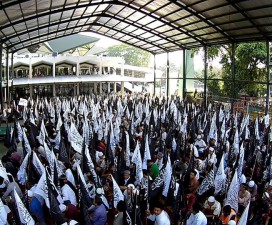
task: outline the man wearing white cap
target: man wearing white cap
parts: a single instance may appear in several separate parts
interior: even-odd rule
[[[208,155],[206,159],[207,165],[212,162],[214,164],[216,164],[217,160],[216,155],[214,151],[214,148],[213,147],[209,147],[209,150]]]
[[[250,182],[249,180],[248,187],[248,191],[250,192],[251,196],[251,202],[254,202],[256,200],[257,190],[257,186],[253,180],[251,180]]]
[[[221,210],[221,206],[220,202],[219,202],[212,196],[210,196],[205,202],[203,206],[203,212],[206,216],[209,222],[214,221],[218,221],[218,219],[220,215]]]
[[[204,150],[205,150],[207,146],[204,140],[202,139],[202,135],[198,134],[200,135],[197,135],[197,140],[195,142],[195,146],[197,149],[200,156],[202,156],[204,152]]]

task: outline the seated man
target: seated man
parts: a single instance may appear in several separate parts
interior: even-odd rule
[[[240,186],[240,189],[238,199],[238,213],[241,214],[242,214],[244,210],[250,201],[251,199],[251,195],[249,191],[247,190],[248,186],[246,183],[242,183]]]
[[[185,194],[183,201],[183,206],[185,206],[180,209],[182,218],[181,219],[181,220],[186,219],[188,215],[192,210],[193,205],[196,203],[197,199],[195,195],[196,194],[191,193],[188,189],[187,191],[186,189]]]
[[[226,205],[223,207],[223,211],[221,215],[220,220],[222,225],[228,225],[229,223],[229,221],[234,220],[236,223],[237,221],[236,212],[232,209],[230,205]]]
[[[196,170],[192,170],[190,174],[190,176],[189,187],[188,187],[191,193],[195,193],[197,190],[199,186],[199,182],[197,176],[197,172]]]
[[[218,221],[221,211],[221,205],[218,201],[217,202],[213,196],[210,196],[205,202],[203,208],[204,208],[203,212],[206,216],[208,220],[208,224],[213,222],[214,221]]]

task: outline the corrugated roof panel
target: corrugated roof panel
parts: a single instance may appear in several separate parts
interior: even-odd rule
[[[206,17],[214,23],[217,24],[228,23],[232,21],[235,21],[244,19],[244,16],[239,13],[234,13],[236,14],[232,14],[229,16],[224,15],[220,14],[219,17],[210,19],[210,17]]]
[[[272,0],[244,1],[208,0],[204,1],[196,0],[183,0],[178,1],[162,0],[158,1],[142,0],[122,0],[118,1],[108,0],[103,1],[93,0],[91,3],[87,0],[67,0],[52,1],[52,8],[49,10],[51,0],[29,0],[21,3],[22,8],[25,18],[20,13],[20,5],[16,4],[11,7],[6,7],[4,3],[3,6],[11,20],[11,24],[6,17],[3,10],[0,13],[0,24],[3,34],[7,35],[7,39],[0,33],[2,39],[7,45],[12,44],[22,48],[21,41],[28,43],[36,43],[47,38],[52,38],[56,37],[55,33],[45,36],[40,39],[28,40],[29,35],[33,37],[39,34],[45,35],[49,32],[57,32],[57,29],[66,29],[65,33],[59,31],[57,35],[65,35],[83,30],[89,29],[109,36],[113,35],[116,39],[120,38],[125,42],[146,46],[153,45],[156,47],[156,40],[164,46],[164,49],[151,50],[156,53],[175,49],[175,41],[187,48],[191,46],[203,46],[205,43],[212,44],[227,42],[234,40],[250,40],[255,38],[258,40],[270,38],[272,19],[271,13],[272,7]],[[97,16],[86,18],[81,20],[82,15],[85,17],[93,14]],[[15,39],[17,31],[22,39]],[[61,10],[63,10],[63,18],[60,18]],[[160,36],[155,39],[154,34]],[[36,15],[36,2],[37,8],[38,15]],[[64,22],[58,26],[59,21]],[[137,25],[138,26],[129,25],[129,23]],[[16,33],[13,29],[12,25],[16,29]],[[107,29],[101,28],[105,25]],[[50,18],[47,14],[51,13]],[[74,21],[69,22],[70,18]],[[140,29],[141,25],[144,29]],[[41,30],[38,32],[39,26]],[[85,11],[84,15],[81,14]],[[115,29],[115,31],[109,29]]]
[[[38,17],[38,20],[39,24],[48,24],[49,20],[49,15],[45,15],[47,16]]]
[[[21,6],[24,16],[33,15],[31,14],[36,13],[36,2],[34,1],[27,1],[19,3],[21,4]]]
[[[172,27],[168,26],[170,25],[165,25],[163,26],[162,26],[158,28],[156,28],[156,31],[160,33],[162,33],[166,32],[173,29],[172,28]]]
[[[149,37],[149,41],[154,42],[159,40],[163,40],[158,36],[154,36],[150,38]]]
[[[43,12],[50,9],[50,0],[39,0],[37,3],[38,12]]]
[[[21,10],[19,6],[15,6],[17,7],[5,9],[6,12],[8,17],[9,17],[10,20],[16,20],[22,18],[22,15]]]
[[[184,26],[194,22],[200,22],[200,20],[194,16],[190,16],[188,17],[187,17],[178,21],[175,22],[175,24],[180,25],[178,26],[184,27]]]
[[[6,36],[7,34],[7,36],[15,33],[14,29],[12,28],[14,27],[9,27],[2,30],[2,31]],[[0,32],[0,34],[1,34],[1,33]]]
[[[65,5],[65,0],[58,0],[56,1],[52,1],[52,8],[63,7],[64,3]]]

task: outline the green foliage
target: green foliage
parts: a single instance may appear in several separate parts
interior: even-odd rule
[[[138,48],[125,44],[119,44],[121,45],[117,45],[109,47],[107,51],[108,51],[108,56],[117,57],[123,57],[125,61],[126,64],[136,66],[147,67],[151,56],[151,53],[148,52]]]
[[[257,96],[265,93],[266,85],[259,84],[253,83],[255,82],[266,81],[266,69],[265,65],[266,61],[266,44],[263,42],[256,42],[252,43],[241,43],[236,46],[235,55],[235,80],[236,78],[235,90],[234,92],[237,98],[239,93],[245,93],[251,96]],[[208,70],[209,78],[213,78],[224,79],[224,82],[218,81],[208,81],[207,85],[209,90],[215,95],[228,96],[232,96],[232,61],[231,63],[232,55],[232,45],[224,45],[222,46],[213,46],[208,48],[208,53],[207,57],[209,62],[217,57],[221,58],[222,67],[221,71],[214,71],[212,67],[209,67]],[[193,49],[192,54],[198,53],[201,49]]]

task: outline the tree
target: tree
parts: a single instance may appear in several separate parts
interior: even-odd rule
[[[130,65],[143,67],[147,67],[150,60],[151,55],[152,54],[139,48],[134,47],[126,44],[119,44],[121,45],[117,45],[109,47],[107,51],[108,52],[108,56],[117,57],[123,57],[125,61],[125,63]]]
[[[266,81],[266,70],[265,66],[266,60],[266,44],[263,42],[255,42],[253,43],[241,43],[236,46],[235,57],[235,77],[236,81],[234,93],[236,94],[236,98],[238,93],[246,93],[252,96],[256,96],[259,94],[265,93],[264,90],[267,86],[256,83],[262,81]],[[214,83],[210,87],[209,91],[215,92],[227,96],[232,96],[232,61],[231,63],[232,55],[232,45],[223,45],[221,46],[213,46],[208,48],[208,52],[207,57],[209,62],[210,61],[217,57],[221,58],[222,69],[221,72],[213,73],[212,67],[207,68],[211,78],[219,78],[225,80],[222,85],[217,85]],[[201,49],[196,49],[191,53],[196,54]],[[220,88],[220,91],[217,89]]]

